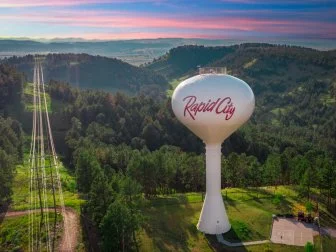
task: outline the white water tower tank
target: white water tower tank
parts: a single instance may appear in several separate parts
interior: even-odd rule
[[[174,91],[172,99],[172,108],[177,118],[188,128],[195,134],[202,139],[206,146],[206,195],[202,210],[197,227],[202,232],[209,234],[217,234],[224,233],[230,230],[231,226],[228,219],[221,193],[221,143],[247,121],[253,113],[255,105],[255,100],[253,92],[247,83],[235,77],[226,74],[226,69],[222,68],[211,68],[209,69],[200,69],[200,74],[190,78],[180,83]]]

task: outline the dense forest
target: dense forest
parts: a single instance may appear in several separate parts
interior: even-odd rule
[[[173,115],[170,106],[170,100],[160,101],[143,96],[130,97],[120,94],[113,95],[101,92],[75,90],[66,84],[54,82],[48,89],[53,99],[60,99],[68,105],[60,114],[62,121],[70,122],[71,126],[65,137],[66,146],[60,147],[63,152],[65,162],[76,172],[79,190],[88,195],[87,213],[101,230],[102,238],[110,247],[111,225],[115,221],[125,217],[113,212],[116,204],[135,214],[128,217],[137,224],[132,227],[137,227],[142,222],[138,212],[142,203],[134,204],[133,198],[141,199],[142,192],[146,199],[160,195],[180,192],[205,191],[203,143],[179,123]],[[223,145],[222,172],[222,187],[253,187],[269,185],[299,185],[304,196],[309,197],[311,193],[311,188],[316,187],[325,193],[328,198],[335,197],[336,189],[336,166],[333,148],[323,143],[335,141],[328,133],[334,131],[316,132],[314,136],[310,135],[311,131],[300,125],[295,125],[295,121],[287,123],[285,117],[278,117],[279,122],[273,125],[267,121],[256,123],[254,119],[232,136]],[[127,246],[135,245],[131,229]],[[106,216],[111,216],[106,225]]]
[[[61,155],[64,163],[76,174],[78,189],[87,201],[82,211],[95,225],[99,231],[102,249],[109,251],[136,249],[136,232],[143,223],[141,210],[146,203],[146,198],[152,198],[164,194],[184,192],[201,192],[205,190],[204,144],[180,123],[176,119],[172,112],[170,99],[161,94],[157,97],[149,92],[145,92],[132,96],[117,92],[113,94],[108,92],[78,89],[67,83],[60,81],[50,80],[47,90],[55,106],[51,117],[53,130],[58,151]],[[145,66],[165,76],[168,80],[194,74],[199,65],[216,66],[226,66],[231,74],[243,79],[250,84],[256,95],[256,110],[249,122],[225,141],[222,147],[222,187],[255,187],[269,185],[298,185],[303,196],[310,197],[313,192],[311,188],[318,188],[329,200],[336,195],[336,86],[335,77],[336,61],[335,52],[323,52],[304,48],[258,44],[247,44],[233,47],[208,47],[186,46],[173,49],[166,55]],[[28,125],[32,122],[21,122]]]
[[[141,162],[145,162],[143,174],[157,176],[151,179],[147,179],[149,188],[142,184],[148,195],[176,191],[182,192],[202,190],[203,180],[203,143],[179,123],[172,113],[169,99],[163,102],[143,96],[130,97],[120,94],[113,95],[101,92],[75,90],[63,83],[54,83],[49,87],[51,96],[55,99],[62,97],[62,101],[71,104],[61,113],[64,121],[71,122],[71,127],[66,136],[67,148],[62,148],[68,163],[74,167],[76,163],[76,150],[80,148],[96,150],[98,160],[107,168],[119,172],[127,173],[128,165],[132,166],[134,161],[139,167]],[[265,184],[286,184],[299,183],[303,171],[295,167],[301,164],[300,158],[312,161],[318,158],[333,161],[335,158],[334,145],[323,145],[335,139],[333,128],[326,122],[325,129],[331,128],[322,132],[315,131],[315,135],[311,136],[304,126],[296,125],[294,120],[287,122],[288,118],[279,115],[279,123],[271,124],[266,120],[259,123],[254,119],[233,135],[223,144],[223,169],[228,171],[223,172],[223,186],[255,186]],[[279,168],[272,179],[267,170],[271,164]],[[167,174],[165,185],[156,185],[160,178],[161,174]],[[113,157],[122,160],[122,164],[115,160],[109,160]],[[164,166],[169,170],[164,173],[161,170]],[[135,180],[142,181],[140,174]],[[119,152],[124,157],[117,157]],[[140,169],[132,169],[139,173]],[[311,167],[317,167],[312,162]],[[257,174],[262,177],[256,179]]]
[[[52,79],[65,81],[75,86],[83,88],[100,89],[104,89],[110,91],[120,90],[132,94],[142,92],[146,92],[151,89],[164,90],[167,86],[167,82],[164,77],[150,70],[133,66],[120,60],[99,56],[93,56],[86,54],[47,54],[44,63],[44,78],[46,82]],[[29,55],[22,57],[13,57],[3,60],[3,63],[11,65],[15,67],[20,71],[25,73],[29,81],[32,81],[34,64],[33,55]]]
[[[23,133],[19,122],[8,117],[8,107],[13,105],[16,103],[20,107],[21,103],[23,76],[12,68],[4,65],[0,65],[0,210],[2,206],[10,201],[12,180],[14,176],[16,164],[22,163],[23,159]]]

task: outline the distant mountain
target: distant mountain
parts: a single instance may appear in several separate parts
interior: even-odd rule
[[[93,56],[86,54],[48,54],[43,62],[44,74],[44,78],[47,82],[52,79],[68,82],[77,87],[96,89],[103,89],[109,91],[124,91],[128,93],[136,93],[147,87],[153,86],[163,90],[167,87],[167,82],[164,77],[148,69],[137,67],[121,61],[121,60],[98,56]],[[21,57],[13,57],[3,60],[3,63],[14,66],[19,71],[24,72],[28,80],[32,81],[33,76],[34,60],[32,55]],[[35,41],[30,43],[34,45]]]
[[[150,62],[154,59],[163,55],[171,49],[179,46],[188,45],[219,46],[227,46],[249,42],[245,40],[234,40],[230,39],[222,40],[196,39],[169,38],[155,39],[114,40],[110,41],[85,40],[80,38],[67,38],[39,39],[31,40],[25,37],[16,39],[0,39],[0,58],[15,56],[23,56],[28,54],[66,53],[85,53],[93,55],[98,55],[120,59],[131,64],[138,65]],[[336,41],[332,40],[278,40],[276,41],[266,41],[275,44],[287,44],[314,48],[326,50],[336,48]]]
[[[117,58],[132,64],[137,65],[152,61],[153,59],[166,53],[170,49],[179,45],[203,43],[214,45],[218,44],[218,41],[204,40],[169,39],[130,40],[110,41],[87,41],[75,38],[64,39],[58,39],[34,41],[26,40],[23,38],[20,40],[0,40],[0,58],[15,56],[23,56],[29,54],[67,53],[85,53],[93,55],[99,55],[109,57]]]

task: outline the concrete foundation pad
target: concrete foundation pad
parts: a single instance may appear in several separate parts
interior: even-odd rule
[[[271,239],[272,242],[275,243],[291,245],[300,246],[304,246],[308,242],[314,243],[313,236],[318,235],[318,230],[317,226],[308,223],[300,222],[294,219],[282,218],[278,218],[273,220],[273,225]]]

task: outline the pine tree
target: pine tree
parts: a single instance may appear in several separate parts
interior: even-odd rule
[[[91,214],[93,219],[97,225],[99,225],[108,208],[109,205],[111,204],[115,197],[115,193],[112,189],[107,177],[104,174],[102,170],[101,170],[99,171],[98,171],[91,185],[91,188],[89,194],[88,202],[87,204],[88,210]]]

